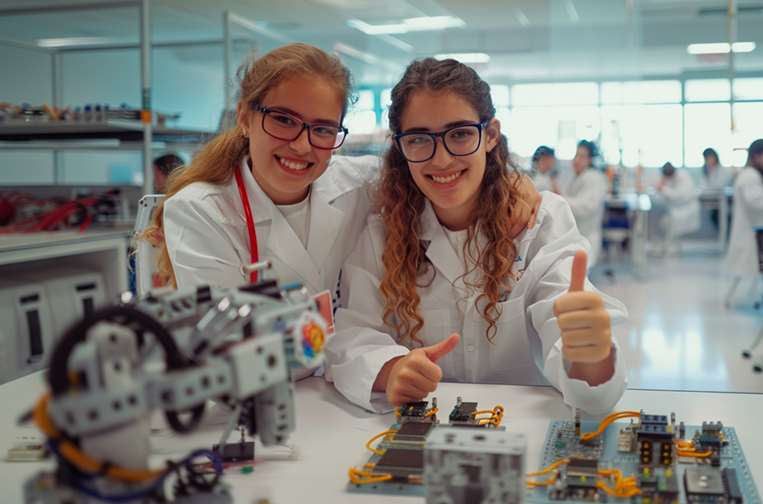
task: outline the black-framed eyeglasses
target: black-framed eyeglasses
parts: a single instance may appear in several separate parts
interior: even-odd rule
[[[282,111],[262,106],[256,103],[252,103],[252,109],[262,113],[262,127],[264,131],[274,138],[286,141],[294,141],[301,135],[303,130],[307,129],[308,141],[311,146],[320,149],[336,149],[342,145],[348,133],[347,127],[321,123],[313,124],[307,123],[295,115]]]
[[[477,123],[462,124],[439,132],[414,132],[400,133],[393,135],[398,147],[407,161],[415,163],[428,161],[434,157],[437,146],[437,137],[442,138],[443,145],[447,152],[454,156],[467,156],[477,151],[481,145],[482,131],[487,125],[488,121]]]

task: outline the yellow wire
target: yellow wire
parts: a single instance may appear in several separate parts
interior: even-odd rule
[[[561,465],[569,463],[569,458],[564,458],[556,461],[551,464],[547,467],[538,471],[526,473],[526,476],[540,476],[551,472]]]
[[[377,483],[391,480],[394,477],[390,474],[384,473],[375,473],[368,471],[363,471],[353,467],[349,469],[348,474],[350,481],[354,484],[360,485]]]
[[[439,409],[435,407],[433,407],[423,416],[428,417],[436,415],[439,411]]]
[[[74,444],[66,440],[59,440],[58,449],[62,457],[82,471],[88,473],[97,473],[103,469],[103,463],[80,451]],[[138,483],[153,480],[165,474],[165,470],[132,469],[115,466],[111,466],[105,472],[105,476],[125,482]],[[58,441],[61,436],[52,420],[48,414],[48,404],[50,400],[50,394],[45,392],[33,408],[33,419],[38,428],[49,438]]]
[[[621,412],[615,413],[609,415],[603,419],[595,431],[581,434],[580,440],[584,442],[589,441],[604,433],[608,426],[617,420],[632,417],[640,417],[641,413],[636,411],[625,411]]]
[[[367,449],[378,455],[382,455],[386,452],[370,445],[378,439],[383,437],[398,432],[395,430],[387,430],[376,435],[366,442],[365,446]]]

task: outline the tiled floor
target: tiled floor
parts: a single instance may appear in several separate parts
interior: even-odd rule
[[[642,281],[634,277],[623,263],[614,264],[615,283],[602,274],[602,265],[592,272],[592,281],[603,290],[622,300],[628,308],[630,316],[627,324],[616,331],[620,347],[626,351],[630,388],[747,392],[763,393],[763,374],[755,374],[752,369],[753,361],[743,359],[740,352],[749,346],[763,326],[763,309],[755,311],[752,306],[753,298],[760,296],[760,286],[753,281],[744,282],[737,291],[735,304],[728,311],[722,304],[730,281],[721,271],[721,256],[705,246],[687,244],[679,257],[650,258],[648,274]],[[758,360],[763,362],[763,343],[757,353]]]

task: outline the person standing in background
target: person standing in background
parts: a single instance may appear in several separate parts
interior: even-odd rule
[[[552,184],[554,192],[563,196],[567,201],[572,211],[581,234],[590,242],[591,247],[589,257],[589,263],[591,267],[595,265],[602,246],[602,221],[608,184],[605,176],[593,168],[593,161],[598,153],[594,141],[582,140],[578,143],[575,156],[572,161],[574,177],[564,190],[561,190],[558,184]]]
[[[530,173],[533,180],[538,191],[552,190],[552,185],[558,175],[558,171],[556,167],[555,149],[547,146],[543,145],[537,148],[532,157],[532,169]]]
[[[756,279],[760,273],[758,251],[755,228],[763,227],[763,138],[753,141],[748,150],[748,158],[746,166],[736,178],[734,186],[733,220],[727,255],[725,259],[725,269],[736,277],[732,292],[741,279]]]
[[[153,160],[154,184],[154,191],[158,194],[163,194],[165,191],[167,179],[173,170],[185,164],[182,158],[173,153],[167,153]]]

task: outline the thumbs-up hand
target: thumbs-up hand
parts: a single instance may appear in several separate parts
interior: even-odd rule
[[[584,291],[587,269],[587,254],[583,251],[579,251],[574,255],[571,279],[569,291],[558,298],[554,304],[554,313],[557,318],[563,344],[563,356],[569,363],[586,365],[602,363],[610,357],[612,344],[611,331],[611,321],[608,313],[604,307],[603,298],[597,293]]]
[[[450,352],[459,344],[460,338],[459,334],[453,333],[447,338],[434,345],[415,349],[404,356],[393,360],[386,379],[386,394],[389,401],[392,405],[400,405],[408,402],[419,401],[435,390],[442,377],[442,369],[437,365],[437,361]]]

